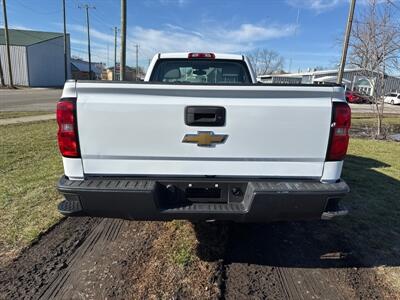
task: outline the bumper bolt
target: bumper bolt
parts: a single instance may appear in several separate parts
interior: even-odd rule
[[[232,193],[234,196],[238,196],[237,197],[242,195],[242,192],[240,188],[235,187],[232,189]]]

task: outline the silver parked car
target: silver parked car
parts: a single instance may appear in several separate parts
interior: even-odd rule
[[[391,93],[386,95],[385,94],[384,101],[385,103],[389,103],[393,105],[397,105],[400,104],[400,93]]]

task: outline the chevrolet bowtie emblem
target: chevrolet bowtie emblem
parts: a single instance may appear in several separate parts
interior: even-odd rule
[[[225,142],[228,136],[229,135],[219,134],[214,134],[213,132],[209,131],[198,131],[198,133],[196,134],[186,134],[181,142],[186,143],[195,143],[199,146],[213,147],[217,144],[221,144]]]

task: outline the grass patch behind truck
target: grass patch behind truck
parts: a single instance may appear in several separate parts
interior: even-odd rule
[[[400,265],[400,259],[398,255],[400,251],[400,142],[357,139],[351,139],[347,158],[345,162],[342,176],[350,186],[351,192],[344,202],[350,209],[350,214],[334,222],[339,226],[338,230],[343,232],[367,259],[370,264],[395,265]]]
[[[53,112],[49,111],[45,112],[47,111],[0,111],[0,120],[2,119],[6,119],[23,117],[27,117],[34,116],[43,115],[56,114]]]
[[[57,125],[55,121],[40,122],[0,126],[0,143],[1,147],[0,158],[0,252],[1,256],[26,246],[42,232],[61,218],[56,208],[56,204],[61,199],[55,187],[58,178],[63,173],[62,164],[57,145],[56,136]]]
[[[377,118],[374,114],[368,113],[352,113],[351,126],[350,132],[352,136],[363,137],[368,137],[366,138],[374,137],[376,133],[377,125]],[[386,136],[393,134],[400,133],[400,115],[396,114],[385,114],[382,121],[382,133]]]

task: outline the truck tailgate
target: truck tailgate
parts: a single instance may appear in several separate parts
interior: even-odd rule
[[[235,176],[320,178],[322,174],[329,138],[331,118],[332,98],[339,94],[339,88],[310,86],[229,86],[175,85],[124,83],[76,82],[78,131],[84,174],[119,175]],[[185,124],[185,110],[186,106],[218,106],[226,108],[225,125],[220,127],[210,126],[189,126]],[[226,135],[225,141],[209,147],[199,146],[195,143],[182,143],[184,136],[188,134],[196,135],[200,132],[211,132],[216,135]]]

